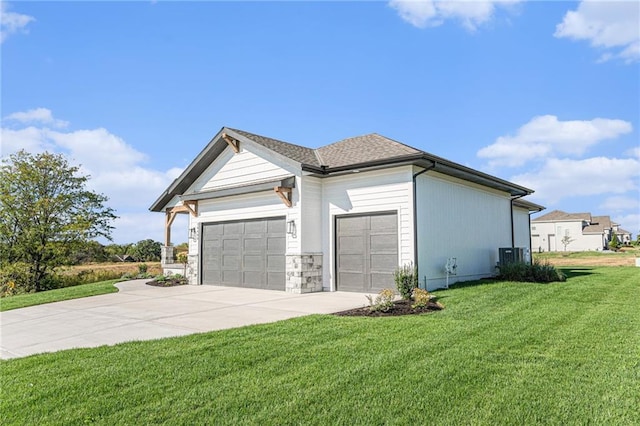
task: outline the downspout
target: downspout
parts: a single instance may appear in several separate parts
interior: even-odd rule
[[[513,202],[518,199],[523,197],[527,194],[523,194],[512,198],[511,197],[510,204],[511,234],[511,238],[512,248],[515,248],[515,231],[514,227],[513,206]]]
[[[413,174],[412,178],[413,188],[413,215],[414,237],[414,267],[418,267],[418,227],[417,192],[416,181],[418,176],[429,171],[436,167],[437,163],[433,161],[430,166],[418,172]],[[426,290],[426,283],[425,288]]]

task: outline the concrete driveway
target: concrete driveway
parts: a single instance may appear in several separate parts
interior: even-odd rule
[[[365,294],[340,292],[326,292],[299,295],[276,291],[215,286],[181,286],[165,288],[152,287],[145,284],[146,280],[135,280],[116,284],[120,292],[110,294],[53,303],[13,310],[0,313],[0,358],[6,359],[79,347],[93,347],[137,340],[146,340],[190,334],[270,322],[317,313],[330,313],[366,305]]]

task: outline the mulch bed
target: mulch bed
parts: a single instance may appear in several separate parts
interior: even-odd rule
[[[425,307],[415,309],[410,306],[414,303],[412,300],[399,300],[394,302],[394,306],[387,312],[375,311],[371,311],[369,307],[358,308],[334,313],[337,316],[357,316],[380,317],[399,316],[421,314],[442,310],[444,307],[439,303],[432,301]]]
[[[146,284],[151,286],[162,287],[172,287],[182,285],[186,285],[187,283],[186,279],[183,278],[179,279],[172,279],[168,278],[164,281],[157,281],[155,280],[147,282]]]

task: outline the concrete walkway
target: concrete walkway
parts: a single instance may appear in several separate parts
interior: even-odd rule
[[[80,347],[93,347],[137,340],[148,340],[277,321],[317,313],[331,313],[366,305],[365,294],[357,293],[335,292],[314,293],[299,295],[276,291],[215,286],[182,286],[161,288],[145,285],[146,280],[135,280],[116,284],[120,292],[110,294],[53,303],[8,311],[0,313],[0,358],[5,359]]]

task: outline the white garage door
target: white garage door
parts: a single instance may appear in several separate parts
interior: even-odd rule
[[[209,223],[204,224],[202,229],[201,262],[202,284],[207,284],[279,290],[285,290],[285,260],[286,240],[285,217],[275,218]]]
[[[342,291],[369,292],[376,292],[384,288],[395,288],[393,273],[398,265],[398,236],[397,213],[392,213],[341,216],[336,218],[336,246],[337,290]]]

